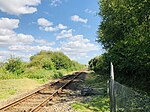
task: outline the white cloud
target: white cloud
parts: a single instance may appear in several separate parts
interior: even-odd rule
[[[3,47],[7,47],[8,45],[17,44],[28,43],[32,43],[34,41],[34,37],[32,35],[28,35],[22,34],[23,33],[18,34],[15,32],[14,31],[15,28],[18,28],[19,22],[19,20],[17,19],[1,18],[0,19],[0,46]]]
[[[87,23],[88,21],[88,19],[84,19],[80,17],[77,15],[73,15],[72,17],[71,15],[71,20],[77,22]]]
[[[54,32],[58,30],[58,29],[54,27],[46,27],[42,29],[47,32],[49,32],[47,31]]]
[[[13,54],[15,54],[10,51],[0,51],[0,61],[3,61],[7,59],[7,57],[8,57]]]
[[[39,25],[43,27],[47,27],[53,25],[53,23],[44,18],[40,18],[37,20],[38,24]]]
[[[24,43],[32,43],[34,41],[34,37],[32,35],[18,34],[17,34],[16,38],[17,40],[16,41]]]
[[[66,54],[73,59],[76,59],[82,57],[83,60],[85,58],[82,56],[87,56],[88,53],[92,51],[98,51],[99,49],[99,47],[98,46],[93,44],[94,43],[91,43],[89,39],[83,37],[83,35],[77,35],[73,36],[67,40],[62,42],[61,41],[61,45],[60,50],[64,52]]]
[[[60,46],[59,51],[62,51],[63,52],[71,58],[77,60],[84,59],[82,60],[86,59],[84,57],[88,58],[87,57],[89,52],[96,51],[100,50],[98,49],[100,48],[96,45],[92,43],[91,43],[89,39],[83,37],[85,36],[81,35],[73,35],[72,33],[72,29],[68,30],[63,30],[55,37],[58,39],[62,38],[66,38],[65,40],[60,42],[61,45]]]
[[[58,24],[56,27],[56,28],[61,29],[66,29],[68,27],[62,24]]]
[[[7,47],[10,49],[8,50],[14,51],[18,51],[31,52],[35,51],[38,52],[42,50],[51,50],[53,49],[49,46],[42,46],[36,45],[38,46],[24,45],[14,45]]]
[[[26,60],[30,60],[29,59],[33,54],[28,53],[26,54],[21,52],[17,52],[9,51],[3,50],[5,51],[0,51],[0,61],[5,61],[3,62],[7,61],[8,58],[10,58],[10,56],[18,57],[22,58]]]
[[[57,26],[53,26],[52,28],[53,23],[44,18],[40,18],[37,20],[39,27],[40,25],[39,29],[42,30],[47,31],[45,32],[51,31],[49,32],[54,32],[60,30],[65,29],[68,27],[62,24],[58,24]]]
[[[24,34],[22,33],[18,33],[18,34],[13,30],[16,28],[18,28],[19,20],[17,19],[1,18],[0,19],[0,46],[3,47],[7,48],[8,47],[12,45],[20,45],[29,44],[36,43],[34,44],[38,43],[37,44],[50,46],[55,44],[55,42],[49,42],[43,39],[36,39],[31,35]]]
[[[68,29],[70,30],[62,30],[56,37],[57,39],[64,38],[71,38],[73,36],[72,33],[72,29]]]
[[[50,46],[55,45],[55,44],[54,40],[53,42],[48,42],[47,40],[41,39],[35,39],[35,42],[41,45],[46,45]]]
[[[61,0],[50,0],[50,5],[55,7],[59,6],[62,2]]]
[[[89,9],[85,9],[85,12],[91,14],[96,14],[96,11],[91,10]]]
[[[41,0],[0,0],[0,11],[15,15],[26,14],[28,14],[33,13],[37,11],[37,9],[38,8],[34,7],[41,3]]]
[[[2,18],[0,18],[0,28],[3,29],[7,29],[11,30],[17,28],[18,28],[19,21],[20,20],[16,19]]]

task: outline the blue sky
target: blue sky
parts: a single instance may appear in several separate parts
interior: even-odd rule
[[[97,34],[96,33],[101,20],[97,14],[99,11],[98,1],[96,0],[38,0],[0,0],[0,61],[5,61],[12,55],[16,55],[14,56],[20,57],[24,60],[29,60],[29,57],[33,55],[42,50],[61,51],[65,53],[70,58],[84,64],[87,64],[89,60],[97,55],[101,54],[104,52],[101,47],[101,45],[95,42]]]

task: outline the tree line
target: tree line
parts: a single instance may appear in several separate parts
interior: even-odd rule
[[[135,88],[146,91],[146,92],[150,93],[150,59],[150,9],[149,11],[150,1],[148,0],[100,0],[99,3],[98,1],[100,10],[99,15],[102,19],[102,21],[99,25],[98,33],[97,42],[101,43],[106,51],[105,53],[90,60],[89,63],[89,68],[90,68],[96,72],[103,74],[108,75],[110,70],[110,63],[111,61],[114,65],[115,73],[115,79],[121,83],[129,86]]]
[[[83,65],[82,65],[77,62],[72,60],[63,53],[61,52],[45,51],[40,51],[40,52],[30,57],[30,61],[28,62],[23,62],[21,59],[21,58],[11,56],[3,65],[3,68],[7,71],[18,75],[24,73],[26,69],[31,69],[33,68],[39,70],[37,69],[52,70],[59,70],[64,69],[68,71],[78,70],[82,68],[83,67],[85,66]]]

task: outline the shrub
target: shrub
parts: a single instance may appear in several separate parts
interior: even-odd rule
[[[63,76],[63,73],[59,71],[57,72],[53,75],[54,80],[55,79],[60,78]]]
[[[22,59],[18,58],[11,57],[10,60],[9,58],[7,63],[6,61],[5,68],[6,70],[13,73],[18,74],[16,75],[23,73],[24,72],[25,64],[20,60]]]

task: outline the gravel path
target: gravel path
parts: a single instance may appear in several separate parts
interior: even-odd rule
[[[60,95],[56,97],[45,106],[41,109],[40,108],[39,112],[80,112],[78,111],[73,109],[71,105],[76,102],[78,102],[82,100],[83,98],[80,94],[81,92],[80,91],[82,87],[81,86],[86,76],[85,75],[87,74],[85,74],[81,76],[73,82],[63,90],[61,94],[58,94]]]

